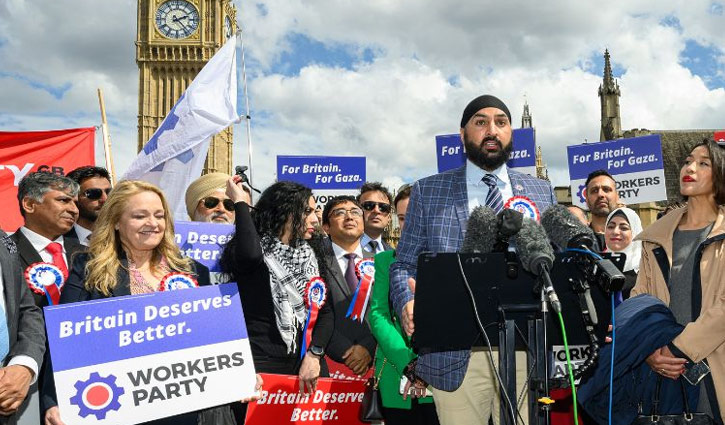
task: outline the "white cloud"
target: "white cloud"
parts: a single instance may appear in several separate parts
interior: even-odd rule
[[[276,154],[367,155],[369,178],[397,186],[400,182],[435,172],[434,135],[457,131],[461,112],[468,101],[483,92],[494,93],[508,103],[517,125],[526,93],[550,175],[557,186],[567,183],[565,145],[599,138],[599,100],[597,95],[602,69],[591,68],[591,61],[608,47],[617,66],[625,71],[621,77],[623,128],[723,128],[724,88],[710,89],[678,61],[688,38],[706,46],[725,46],[722,15],[712,14],[712,1],[613,1],[600,9],[576,0],[542,2],[514,1],[505,3],[417,0],[346,2],[334,0],[269,0],[256,4],[236,1],[245,31],[253,122],[255,182],[262,187],[274,180]],[[95,88],[103,87],[111,126],[117,172],[121,175],[136,153],[138,69],[135,63],[136,1],[67,0],[60,2],[7,1],[0,8],[0,91],[6,100],[0,108],[0,130],[57,128],[95,125],[100,121]],[[336,48],[345,47],[354,59],[366,48],[376,51],[374,60],[350,66],[310,64],[293,76],[273,72],[286,66],[277,62],[285,53],[302,61],[307,54],[288,42],[290,34],[298,34]],[[246,131],[241,124],[235,132],[237,162],[246,162]],[[40,85],[58,90],[69,85],[60,100]],[[659,24],[666,17],[678,19],[681,28]]]

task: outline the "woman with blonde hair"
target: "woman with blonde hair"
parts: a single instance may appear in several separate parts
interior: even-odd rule
[[[74,259],[71,271],[62,291],[60,304],[128,295],[146,294],[163,290],[162,283],[165,276],[175,272],[187,273],[201,285],[209,285],[209,272],[206,267],[188,258],[184,258],[175,242],[172,214],[161,190],[152,184],[141,181],[122,181],[112,190],[97,219],[88,252],[81,254]],[[46,425],[58,425],[63,424],[59,413],[50,364],[46,361],[41,403]],[[192,412],[150,422],[157,425],[166,424],[197,424],[199,412]]]

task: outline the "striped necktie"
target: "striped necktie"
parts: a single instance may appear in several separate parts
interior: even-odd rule
[[[497,213],[501,212],[503,209],[504,202],[500,191],[497,186],[497,177],[492,174],[485,174],[481,180],[488,186],[489,190],[486,199],[486,206],[490,207]]]

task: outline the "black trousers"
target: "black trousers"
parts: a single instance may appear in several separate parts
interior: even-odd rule
[[[417,399],[413,399],[411,409],[387,408],[383,407],[384,420],[386,425],[439,425],[439,423],[434,403],[430,403],[422,404],[418,403]]]

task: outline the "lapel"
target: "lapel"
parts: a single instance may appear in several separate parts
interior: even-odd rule
[[[128,271],[128,260],[123,253],[120,259],[121,265],[117,273],[117,283],[115,287],[111,290],[112,296],[118,296],[131,295],[130,286],[130,277]]]
[[[13,260],[12,255],[4,246],[0,246],[0,267],[2,268],[3,290],[5,302],[5,306],[4,306],[6,318],[10,335],[12,335],[12,331],[10,331],[11,324],[15,322],[15,310],[14,305],[16,296],[15,291],[16,285],[15,283],[17,278],[16,273],[16,265]],[[2,236],[6,236],[5,232],[2,232]]]
[[[84,251],[86,247],[79,243],[78,239],[70,238],[64,236],[64,246],[66,254],[66,261],[68,265],[69,271],[72,267],[73,261],[73,257],[78,253]]]
[[[511,185],[513,196],[526,196],[526,194],[519,174],[515,172],[511,172],[511,171],[507,169],[508,171],[509,178]]]
[[[17,245],[19,255],[22,260],[24,268],[34,263],[41,262],[43,261],[39,253],[38,253],[30,242],[19,229],[11,236],[15,241]]]
[[[325,258],[327,267],[334,283],[338,287],[341,292],[346,298],[350,298],[352,294],[348,285],[341,270],[334,253],[330,253]]]
[[[455,170],[453,174],[453,183],[452,187],[454,204],[460,228],[463,235],[465,236],[465,231],[469,215],[468,206],[468,198],[466,180],[466,164]]]

